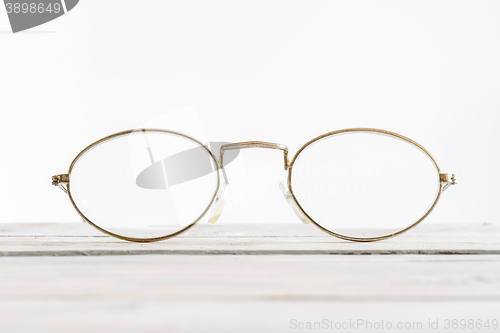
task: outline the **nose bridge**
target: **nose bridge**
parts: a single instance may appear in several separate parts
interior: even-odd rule
[[[222,146],[220,150],[220,157],[219,164],[221,168],[224,168],[223,155],[226,150],[244,149],[251,148],[260,148],[271,149],[282,150],[284,155],[284,170],[288,170],[289,166],[288,153],[288,147],[282,144],[273,143],[258,141],[246,141],[248,142],[243,142],[227,144]]]

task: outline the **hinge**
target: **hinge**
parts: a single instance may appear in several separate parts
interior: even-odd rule
[[[57,186],[58,186],[61,184],[65,184],[69,183],[69,175],[67,174],[61,174],[53,176],[52,177],[52,185]]]
[[[443,191],[447,189],[449,186],[458,184],[457,183],[456,176],[455,174],[442,173],[441,175],[440,173],[440,181],[443,185]]]

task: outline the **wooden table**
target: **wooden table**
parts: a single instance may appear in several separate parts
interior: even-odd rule
[[[187,233],[171,240],[149,244],[129,243],[111,238],[83,224],[0,224],[0,332],[314,332],[333,331],[384,332],[390,324],[393,331],[424,332],[499,332],[500,328],[492,329],[493,320],[500,321],[500,228],[497,224],[437,225],[424,223],[410,232],[389,240],[373,243],[351,243],[331,237],[311,226],[298,224],[282,225],[199,225]],[[465,320],[474,320],[470,327],[453,329],[453,320]],[[484,325],[488,319],[490,328],[477,329],[479,321]]]

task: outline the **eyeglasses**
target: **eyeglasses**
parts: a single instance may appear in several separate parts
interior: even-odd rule
[[[265,148],[283,151],[285,180],[278,184],[286,200],[303,223],[312,224],[328,234],[345,240],[366,242],[386,239],[400,234],[414,227],[431,213],[444,190],[457,182],[454,174],[441,173],[437,163],[427,150],[417,143],[399,134],[379,129],[354,128],[330,132],[314,138],[301,147],[289,162],[288,149],[285,145],[258,141],[205,144],[194,138],[175,131],[160,129],[143,129],[123,131],[98,140],[81,151],[72,162],[67,173],[52,176],[52,184],[58,186],[68,194],[72,204],[83,220],[104,233],[123,240],[138,242],[153,242],[175,237],[190,229],[207,216],[210,223],[215,223],[220,218],[230,186],[225,167],[235,159],[242,148]],[[219,162],[213,155],[219,150]]]

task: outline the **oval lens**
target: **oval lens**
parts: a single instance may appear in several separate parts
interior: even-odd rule
[[[199,219],[206,211],[213,201],[218,184],[218,175],[216,162],[205,148],[192,139],[175,133],[149,130],[144,132],[140,130],[119,135],[92,146],[76,160],[70,172],[70,195],[77,208],[89,221],[110,232],[121,236],[133,238],[150,238],[163,237],[181,230]]]
[[[439,171],[437,166],[430,155],[413,143],[394,135],[371,131],[353,131],[334,134],[315,141],[302,150],[293,163],[291,177],[292,190],[298,203],[309,216],[317,223],[328,230],[349,237],[368,238],[385,236],[404,229],[418,221],[431,209],[437,198],[440,190]]]

